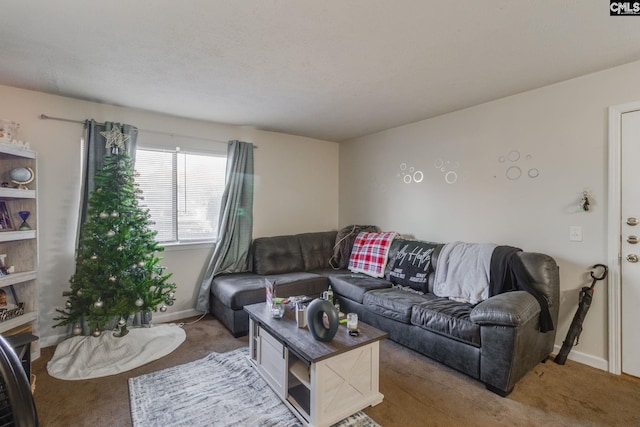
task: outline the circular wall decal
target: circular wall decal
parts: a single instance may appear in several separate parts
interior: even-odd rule
[[[516,150],[514,150],[508,153],[508,157],[509,161],[514,162],[520,159],[520,152]]]
[[[457,173],[453,171],[450,171],[445,174],[445,182],[449,184],[452,184],[456,182],[457,180]]]
[[[520,178],[522,173],[521,169],[517,166],[512,166],[507,169],[506,174],[507,178],[511,180],[516,180]]]

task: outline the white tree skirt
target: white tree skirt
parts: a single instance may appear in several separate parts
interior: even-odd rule
[[[151,327],[131,328],[126,336],[120,338],[114,337],[111,331],[104,331],[100,337],[86,336],[78,336],[67,339],[58,345],[52,358],[47,365],[47,371],[53,377],[65,380],[81,380],[102,377],[116,374],[130,370],[167,355],[179,347],[186,338],[186,332],[178,325],[159,324]]]

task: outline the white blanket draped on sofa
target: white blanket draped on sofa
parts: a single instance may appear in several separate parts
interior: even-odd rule
[[[489,297],[489,284],[492,254],[497,245],[488,243],[474,243],[452,242],[444,245],[438,257],[437,261],[433,291],[436,296],[447,297],[452,300],[474,304],[481,302]]]

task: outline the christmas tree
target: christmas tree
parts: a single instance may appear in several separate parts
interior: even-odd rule
[[[95,174],[95,190],[90,194],[87,218],[87,222],[82,225],[76,260],[76,271],[70,280],[71,290],[63,293],[66,298],[66,310],[57,310],[61,315],[53,320],[60,320],[55,326],[73,325],[73,335],[81,334],[83,320],[87,322],[94,336],[99,336],[106,326],[116,319],[120,328],[118,335],[123,336],[128,332],[126,322],[129,316],[138,312],[155,311],[167,311],[167,305],[172,305],[175,298],[175,284],[168,282],[171,274],[163,274],[164,267],[159,264],[161,259],[156,254],[164,249],[153,240],[156,233],[150,229],[151,220],[148,211],[139,207],[142,192],[135,183],[132,160],[123,147],[127,137],[115,127],[111,131],[102,133],[107,139],[107,149],[111,148],[111,154],[104,157],[103,167]]]

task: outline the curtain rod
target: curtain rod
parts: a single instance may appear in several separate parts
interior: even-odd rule
[[[208,138],[191,136],[189,135],[178,134],[160,131],[151,130],[143,129],[136,129],[140,132],[152,133],[174,137],[179,137],[200,140],[222,143],[227,144],[229,141],[222,141]],[[67,122],[81,124],[85,125],[85,121],[75,120],[65,118],[55,117],[49,116],[45,114],[42,114],[38,117],[42,120],[51,120]],[[103,125],[106,123],[96,123],[99,125]],[[252,148],[258,148],[255,144]]]

